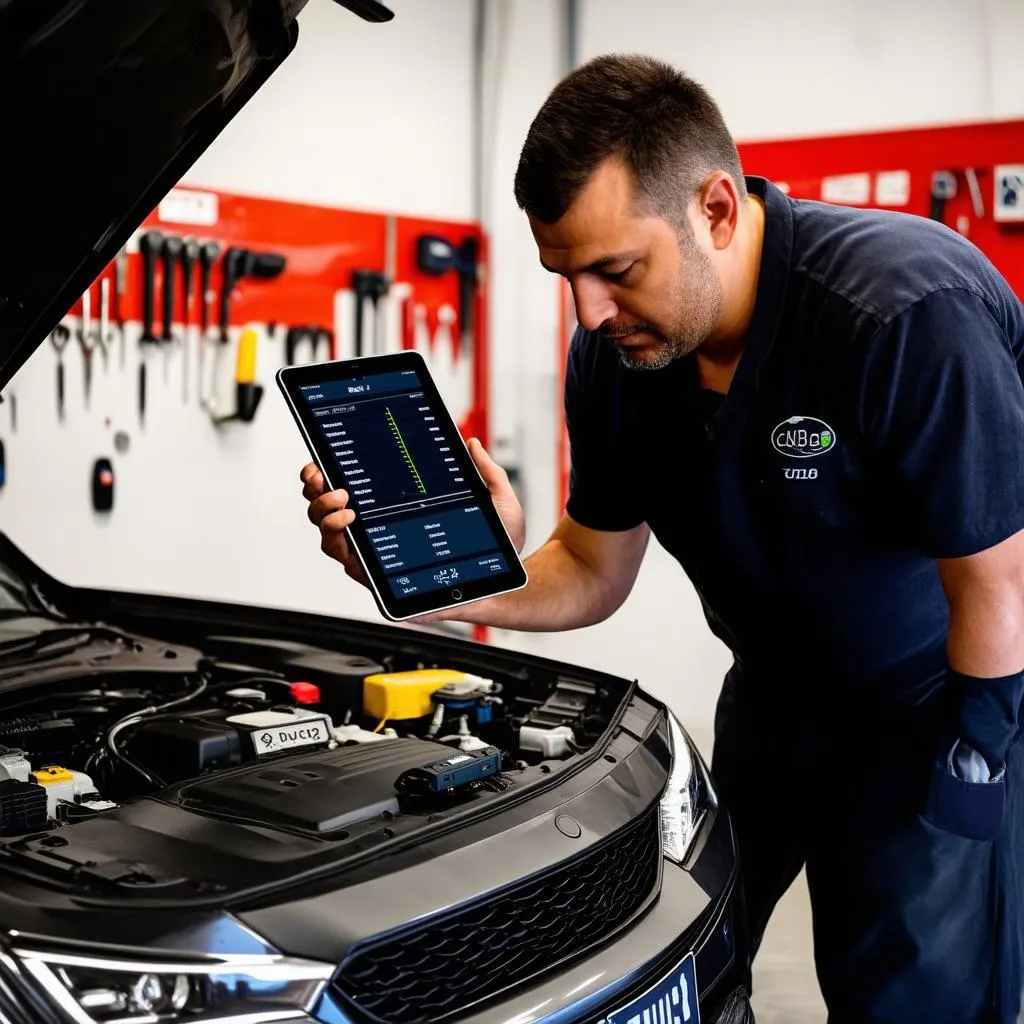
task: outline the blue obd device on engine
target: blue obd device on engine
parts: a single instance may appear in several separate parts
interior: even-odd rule
[[[433,762],[420,768],[407,770],[396,780],[396,788],[399,792],[419,795],[440,794],[465,787],[489,778],[500,773],[502,768],[502,754],[497,748],[489,746],[476,751],[456,752],[445,760]]]

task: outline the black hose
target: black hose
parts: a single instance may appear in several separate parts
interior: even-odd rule
[[[208,683],[206,679],[202,678],[195,690],[184,696],[157,706],[153,706],[134,712],[115,723],[107,732],[107,746],[111,754],[123,763],[137,772],[153,786],[160,786],[164,784],[118,749],[117,736],[127,728],[151,717],[191,701],[207,690]]]

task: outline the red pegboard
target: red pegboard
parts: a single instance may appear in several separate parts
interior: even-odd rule
[[[276,325],[281,332],[290,326],[320,324],[334,329],[336,357],[353,356],[355,323],[335,321],[335,293],[351,289],[353,270],[386,271],[389,214],[342,209],[187,187],[175,189],[145,220],[129,245],[123,299],[117,312],[120,321],[142,321],[142,263],[136,237],[148,229],[220,243],[222,253],[231,246],[281,254],[287,260],[283,273],[271,281],[245,277],[231,293],[230,327],[253,323]],[[459,427],[488,444],[487,276],[488,244],[479,224],[394,215],[393,219],[394,257],[394,284],[408,295],[408,307],[423,306],[431,339],[438,327],[438,311],[446,305],[451,310],[453,346],[458,348],[459,279],[454,271],[436,276],[419,271],[416,264],[416,241],[422,234],[439,235],[455,245],[474,237],[479,247],[479,282],[476,294],[472,357],[472,402]],[[223,257],[213,269],[210,331],[218,327]],[[163,267],[158,260],[153,320],[158,332],[163,319]],[[186,323],[180,265],[176,273],[174,325]],[[197,268],[186,322],[199,324],[201,295]],[[114,302],[115,262],[100,277],[109,277]],[[92,315],[97,316],[98,289],[93,286]],[[80,301],[68,312],[80,316]],[[366,337],[372,336],[368,311]]]

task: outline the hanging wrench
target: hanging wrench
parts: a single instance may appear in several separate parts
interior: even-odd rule
[[[62,321],[56,325],[50,337],[51,343],[56,353],[57,362],[56,367],[56,396],[59,420],[64,421],[65,405],[64,368],[64,351],[71,339],[71,332],[66,324]]]
[[[190,308],[194,271],[200,259],[200,244],[195,238],[189,238],[184,241],[180,257],[183,279],[184,307],[182,344],[182,373],[183,401],[188,402],[189,356],[188,346],[190,315]],[[204,344],[200,339],[200,345]]]
[[[116,257],[115,266],[115,294],[116,316],[120,331],[120,368],[124,370],[126,361],[126,339],[124,307],[124,296],[126,289],[128,256],[126,248],[122,248]]]
[[[176,287],[176,273],[177,263],[182,251],[183,241],[180,237],[173,235],[164,236],[162,251],[164,279],[163,310],[163,334],[160,342],[165,348],[164,374],[166,383],[169,379],[169,358],[172,344],[182,339],[175,337],[172,328]]]
[[[99,349],[103,362],[104,372],[109,369],[109,348],[113,341],[113,333],[110,327],[109,319],[110,305],[110,280],[106,277],[102,277],[100,284],[100,295],[99,322],[95,347]]]
[[[91,324],[91,289],[87,289],[82,298],[82,312],[78,340],[83,353],[85,404],[88,409],[91,394],[93,361],[93,356],[96,345],[92,337]]]

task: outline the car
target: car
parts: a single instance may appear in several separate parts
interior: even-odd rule
[[[0,534],[0,1021],[11,1024],[161,1024],[165,1022],[451,1024],[740,1024],[751,1021],[750,966],[735,835],[706,764],[677,717],[632,680],[472,641],[442,631],[209,601],[71,586],[56,579]],[[0,73],[5,101],[5,156],[0,203],[6,243],[0,265],[0,389],[43,342],[147,215],[294,49],[302,0],[192,0],[115,4],[107,0],[10,0],[0,8]],[[356,16],[386,23],[392,12],[374,0],[344,0]]]

